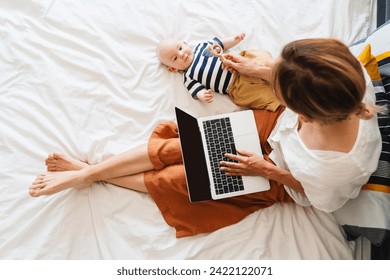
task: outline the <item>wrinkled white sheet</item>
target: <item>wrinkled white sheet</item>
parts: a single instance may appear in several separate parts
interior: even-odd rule
[[[315,210],[294,205],[277,205],[251,215],[239,223],[212,233],[176,240],[173,229],[166,225],[159,211],[149,196],[107,184],[96,184],[82,191],[70,189],[52,196],[31,198],[27,189],[37,174],[45,171],[44,160],[49,152],[60,151],[91,164],[145,142],[156,124],[165,120],[174,120],[174,105],[178,106],[199,116],[238,110],[227,97],[217,96],[213,104],[208,105],[192,100],[182,85],[181,75],[167,72],[158,62],[155,56],[155,46],[161,38],[173,36],[184,39],[191,44],[214,36],[229,37],[244,31],[247,35],[246,40],[230,51],[235,52],[249,48],[268,49],[276,57],[284,44],[294,39],[312,37],[335,37],[349,44],[368,35],[373,13],[371,0],[319,1],[291,0],[238,1],[122,0],[105,1],[101,0],[0,0],[0,259],[353,259],[354,244],[346,241],[332,216]]]

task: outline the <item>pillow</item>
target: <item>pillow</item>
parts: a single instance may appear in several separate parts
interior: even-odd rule
[[[385,115],[378,115],[378,121],[382,139],[382,152],[379,161],[377,170],[371,176],[367,184],[363,186],[361,191],[356,199],[349,200],[343,207],[333,213],[336,219],[345,231],[348,240],[353,240],[360,236],[363,236],[369,239],[373,245],[380,246],[386,239],[390,237],[390,117],[388,113]],[[358,42],[350,47],[351,52],[355,54],[362,62],[373,81],[373,84],[376,90],[376,104],[389,106],[390,100],[390,22],[387,22],[364,40]]]

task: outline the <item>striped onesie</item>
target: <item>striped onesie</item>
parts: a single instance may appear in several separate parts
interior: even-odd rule
[[[194,51],[194,60],[188,69],[183,73],[184,77],[184,84],[193,98],[196,98],[196,94],[203,89],[210,89],[214,92],[223,94],[227,94],[228,88],[233,76],[228,70],[222,68],[222,63],[218,57],[214,57],[208,49],[208,44],[214,44],[212,40],[207,42],[203,42],[197,45]],[[216,36],[213,40],[217,42],[223,49],[224,47],[221,41]]]

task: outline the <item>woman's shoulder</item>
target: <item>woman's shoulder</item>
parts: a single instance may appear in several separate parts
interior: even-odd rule
[[[290,130],[295,128],[297,126],[298,122],[298,115],[288,108],[286,108],[279,118],[277,124],[274,129],[274,132],[278,132],[290,129]]]

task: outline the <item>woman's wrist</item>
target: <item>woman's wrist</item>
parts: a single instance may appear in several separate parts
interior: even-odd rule
[[[269,82],[270,81],[270,77],[271,67],[265,66],[259,66],[257,77],[259,77],[264,80]]]
[[[265,176],[268,180],[279,181],[278,179],[280,176],[280,168],[273,164],[268,164],[264,171],[264,174]]]
[[[271,70],[275,63],[273,59],[271,57],[263,62],[263,64],[258,65],[259,68],[258,73],[259,71],[259,76],[263,79],[269,82],[270,80],[270,78]]]
[[[275,181],[281,184],[289,187],[300,193],[304,193],[304,190],[300,182],[297,180],[295,178],[290,172],[279,167],[274,165],[267,167],[267,179],[270,180]]]

